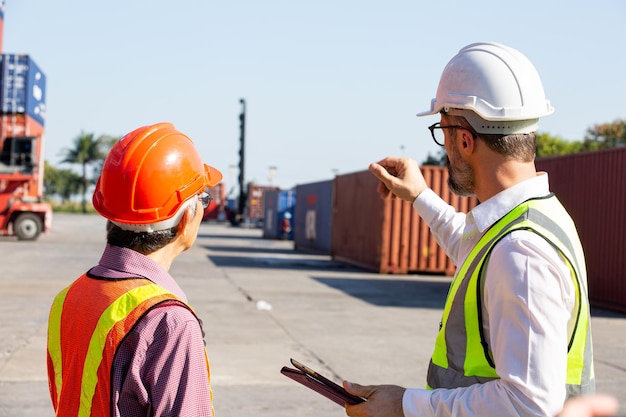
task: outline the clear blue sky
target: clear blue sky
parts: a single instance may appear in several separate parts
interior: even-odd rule
[[[626,71],[625,36],[626,4],[623,0],[574,1],[471,1],[427,2],[415,0],[222,1],[204,0],[113,0],[96,2],[81,0],[6,0],[3,53],[28,53],[47,76],[46,160],[57,166],[61,149],[69,147],[80,131],[121,136],[139,126],[169,120],[194,140],[205,161],[223,171],[229,189],[239,174],[230,167],[238,164],[240,97],[247,100],[246,181],[268,184],[269,166],[277,167],[273,183],[284,188],[333,178],[334,169],[340,174],[367,169],[368,164],[389,155],[405,155],[420,161],[437,150],[425,127],[437,120],[435,116],[417,119],[414,114],[428,108],[445,64],[462,46],[479,41],[495,41],[517,48],[533,61],[543,80],[546,95],[557,111],[540,122],[540,131],[571,140],[581,140],[589,126],[626,118]]]

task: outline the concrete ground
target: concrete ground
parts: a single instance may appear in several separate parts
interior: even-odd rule
[[[360,270],[332,261],[329,257],[295,252],[291,241],[264,240],[259,229],[232,228],[227,225],[202,224],[196,245],[176,260],[171,271],[188,295],[191,304],[204,322],[212,375],[216,413],[220,417],[258,416],[283,417],[344,416],[344,409],[281,375],[280,370],[292,357],[337,381],[345,379],[368,384],[389,383],[422,388],[449,281],[447,277],[410,275],[381,275]],[[97,262],[104,246],[104,220],[94,215],[55,214],[51,233],[34,242],[20,242],[12,238],[0,237],[0,416],[46,417],[54,415],[48,394],[45,363],[47,317],[51,301],[56,293]],[[626,407],[626,316],[595,309],[592,319],[598,390],[618,397],[624,414]]]

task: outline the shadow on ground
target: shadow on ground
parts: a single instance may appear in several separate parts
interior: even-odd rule
[[[311,277],[315,280],[323,284],[341,291],[351,296],[362,300],[372,305],[391,307],[422,308],[443,309],[445,300],[450,283],[446,280],[438,281],[430,281],[399,279],[391,275],[378,278],[353,278]]]
[[[591,307],[591,315],[592,317],[615,318],[622,319],[626,318],[626,314],[621,312],[602,308],[595,307]]]
[[[241,240],[243,236],[237,235],[220,234],[204,233],[199,233],[197,237],[199,238],[220,239],[224,239]],[[245,237],[246,240],[266,240],[260,235],[250,235]]]
[[[304,256],[304,253],[300,254],[301,253],[295,251],[291,248],[274,248],[265,246],[251,247],[229,246],[225,246],[221,245],[219,246],[203,245],[202,247],[213,252],[223,253],[225,252],[247,254],[259,254],[278,255],[276,254],[285,255],[289,255],[295,257]]]
[[[444,276],[439,282],[436,278],[431,280],[409,279],[395,275],[383,275],[361,269],[349,264],[333,260],[327,256],[314,255],[289,249],[265,246],[251,247],[202,245],[211,252],[207,257],[216,267],[225,268],[255,268],[305,270],[312,271],[311,279],[373,305],[412,308],[427,308],[442,309],[450,283]],[[339,273],[336,277],[316,276],[315,271],[329,271]]]
[[[267,255],[268,251],[258,251],[259,256],[213,255],[207,255],[208,259],[217,267],[248,268],[285,269],[304,270],[346,271],[359,271],[356,269],[346,264],[329,260],[324,260],[312,259],[309,257],[288,256],[290,257],[277,257],[276,254],[282,252],[272,252],[272,255]],[[246,251],[249,253],[255,253],[255,251]]]

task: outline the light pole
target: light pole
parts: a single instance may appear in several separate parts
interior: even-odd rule
[[[246,107],[245,99],[241,98],[239,101],[242,106],[242,110],[239,116],[240,122],[240,149],[239,154],[240,158],[239,165],[239,176],[238,180],[239,184],[239,195],[238,214],[243,215],[245,210],[246,198],[246,191],[244,185],[244,173],[245,151],[245,129]]]
[[[269,186],[272,186],[273,184],[273,179],[275,175],[277,168],[276,166],[269,166],[268,176]]]

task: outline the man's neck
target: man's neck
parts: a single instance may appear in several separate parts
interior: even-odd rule
[[[147,255],[146,256],[156,262],[160,265],[168,272],[175,258],[183,251],[178,243],[178,238],[177,238],[164,247],[158,250]]]
[[[533,178],[537,175],[534,162],[528,163],[510,160],[497,164],[495,169],[491,166],[487,166],[483,169],[476,170],[476,185],[475,194],[479,201],[485,201],[502,191],[507,189],[523,181]]]

